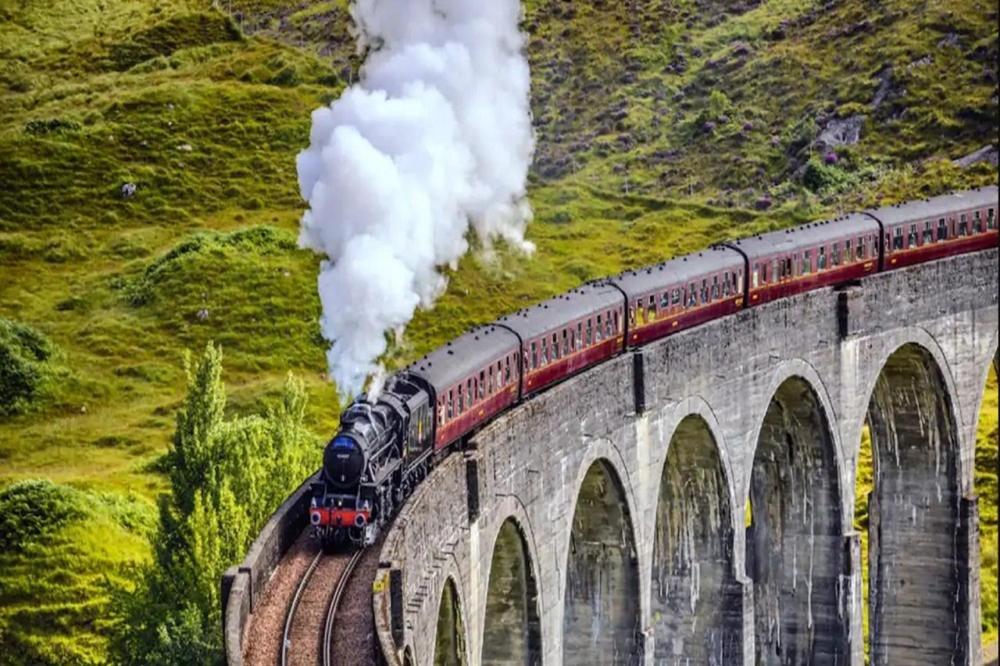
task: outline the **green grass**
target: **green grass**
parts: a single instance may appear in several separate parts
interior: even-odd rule
[[[115,501],[148,516],[165,485],[157,465],[170,437],[184,389],[181,354],[213,340],[224,344],[230,412],[251,413],[277,394],[289,369],[303,378],[310,394],[308,423],[318,441],[335,427],[339,406],[326,374],[315,283],[319,258],[294,246],[301,212],[294,158],[307,143],[311,110],[335,97],[360,67],[348,29],[346,3],[275,0],[56,0],[44,3],[9,0],[0,11],[0,317],[39,332],[57,351],[43,387],[18,414],[0,417],[0,489],[25,479],[47,478],[89,508],[27,550],[0,554],[0,651],[43,663],[101,661],[104,652],[106,584],[128,585],[130,567],[150,556],[144,533],[122,518]],[[979,0],[927,1],[919,10],[900,0],[873,7],[860,0],[840,0],[823,12],[790,0],[772,0],[740,14],[710,1],[573,3],[527,0],[525,20],[533,78],[532,103],[539,144],[529,189],[536,216],[528,235],[538,249],[530,259],[504,248],[468,256],[449,275],[450,287],[433,311],[422,311],[386,358],[396,367],[473,325],[598,276],[695,250],[724,237],[784,226],[847,207],[914,196],[996,180],[992,168],[957,169],[947,161],[994,139],[995,90],[984,77],[997,66],[996,7]],[[841,160],[809,190],[800,171],[815,152],[808,146],[826,115],[868,114],[860,144],[838,151]],[[893,64],[896,96],[879,112],[867,109],[883,65]],[[828,37],[837,26],[871,17],[873,27],[844,38]],[[980,492],[985,546],[988,517],[996,521],[996,492]],[[959,35],[959,47],[944,52],[935,45],[950,31]],[[749,211],[762,196],[774,201],[767,213]],[[119,196],[125,182],[138,185],[134,197]],[[794,24],[781,39],[773,33],[787,19]],[[995,548],[983,577],[996,576]],[[683,54],[685,71],[666,71]],[[930,52],[932,64],[908,67]],[[954,84],[943,104],[942,80]]]

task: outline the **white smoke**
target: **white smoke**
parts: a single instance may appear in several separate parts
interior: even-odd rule
[[[332,344],[327,354],[330,372],[343,396],[357,395],[368,376],[382,374],[376,359],[386,350],[385,332],[403,330],[418,305],[429,308],[447,285],[438,268],[455,263],[468,249],[466,234],[471,227],[485,244],[498,237],[529,252],[534,248],[523,239],[531,214],[524,186],[534,147],[529,102],[529,71],[518,26],[521,11],[518,0],[358,0],[351,6],[361,48],[369,49],[359,80],[329,106],[313,111],[310,146],[297,157],[301,195],[310,204],[301,221],[300,245],[325,254],[318,282],[323,311],[321,333]]]

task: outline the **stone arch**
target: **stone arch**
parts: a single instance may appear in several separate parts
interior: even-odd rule
[[[850,655],[849,622],[842,610],[843,595],[851,594],[842,577],[846,569],[840,474],[836,445],[823,401],[811,381],[797,374],[783,378],[771,396],[757,435],[749,486],[750,524],[746,533],[746,570],[754,585],[755,651],[757,664],[846,663]]]
[[[528,541],[520,523],[511,516],[501,524],[493,547],[485,605],[481,663],[488,666],[521,664],[527,666],[541,665],[542,653],[538,585]]]
[[[944,370],[931,350],[919,343],[907,342],[893,350],[881,368],[872,391],[867,413],[872,438],[874,489],[869,498],[869,587],[871,663],[877,666],[893,663],[921,664],[966,663],[969,630],[967,582],[961,579],[969,564],[969,539],[961,539],[962,510],[959,431],[952,395]]]
[[[633,664],[641,661],[639,582],[636,543],[625,491],[615,469],[607,459],[601,458],[590,464],[580,485],[575,506],[566,558],[566,575],[563,616],[563,663],[585,665]]]
[[[653,537],[651,612],[654,637],[654,663],[736,663],[741,657],[742,621],[742,588],[735,583],[733,567],[733,520],[730,488],[716,439],[708,423],[699,415],[691,414],[682,419],[671,436],[660,480]]]
[[[450,575],[445,581],[442,590],[438,609],[433,662],[434,666],[464,666],[469,663],[467,652],[467,639],[462,615],[461,600],[458,588]]]

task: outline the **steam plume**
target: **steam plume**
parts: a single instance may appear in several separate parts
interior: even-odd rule
[[[518,26],[520,11],[519,0],[357,0],[352,7],[360,47],[369,49],[359,82],[345,90],[338,100],[313,112],[310,146],[296,159],[301,193],[310,206],[301,219],[300,245],[325,254],[318,281],[323,313],[320,329],[331,345],[327,355],[331,375],[346,398],[360,392],[368,376],[381,374],[377,359],[386,349],[385,332],[403,330],[418,306],[430,307],[447,285],[438,268],[455,263],[468,249],[466,234],[470,226],[486,244],[498,237],[531,252],[523,233],[532,213],[525,197],[525,181],[534,146],[529,103],[529,71]]]

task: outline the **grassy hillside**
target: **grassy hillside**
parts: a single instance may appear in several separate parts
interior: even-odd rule
[[[319,441],[336,423],[336,393],[325,380],[324,345],[317,332],[316,257],[295,247],[299,202],[293,158],[307,144],[310,110],[336,97],[358,71],[343,1],[209,0],[0,0],[0,324],[32,334],[0,334],[0,359],[17,358],[34,388],[0,417],[0,486],[14,494],[0,500],[23,508],[24,488],[53,504],[82,507],[0,557],[0,651],[38,663],[99,662],[104,654],[108,588],[129,582],[131,566],[150,556],[146,538],[164,482],[157,465],[169,439],[184,388],[181,354],[213,340],[224,344],[231,411],[254,411],[276,395],[289,369],[304,379],[311,395],[309,423]],[[958,169],[949,161],[995,139],[996,4],[977,0],[914,3],[843,0],[824,3],[684,1],[573,2],[530,0],[525,4],[538,148],[529,191],[537,214],[528,234],[539,249],[530,260],[505,251],[467,257],[452,275],[449,290],[433,312],[422,312],[388,357],[401,364],[469,326],[596,276],[702,247],[721,238],[790,224],[837,209],[996,180],[992,166]],[[813,145],[829,122],[863,116],[857,144],[822,148]],[[46,341],[44,358],[30,354],[35,334]],[[53,482],[43,487],[11,485],[38,477]]]

